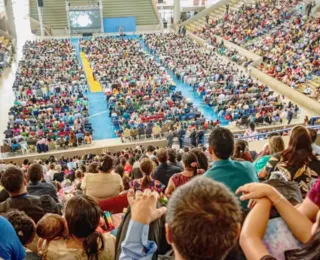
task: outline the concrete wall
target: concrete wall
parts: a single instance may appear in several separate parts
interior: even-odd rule
[[[201,12],[187,20],[179,24],[179,26],[184,25],[186,25],[203,17],[212,12],[216,9],[229,3],[231,1],[229,0],[223,0],[219,1],[208,8],[205,9]]]
[[[304,107],[318,115],[320,114],[320,103],[319,103],[315,100],[310,98],[299,92],[284,84],[278,80],[272,77],[271,77],[258,69],[254,67],[250,66],[251,70],[251,76],[259,80],[273,89],[277,92],[284,95],[299,105]]]
[[[295,103],[315,113],[313,115],[320,115],[320,104],[315,100],[310,98],[296,90],[293,89],[287,85],[276,79],[268,75],[256,68],[258,66],[262,63],[263,59],[262,57],[241,47],[222,38],[218,36],[214,36],[217,38],[217,42],[221,42],[223,40],[226,47],[235,49],[242,55],[254,61],[249,65],[250,74],[253,78],[257,79],[264,84],[268,86],[280,94],[284,95]],[[197,42],[200,46],[204,46],[208,43],[199,37],[187,31],[187,36]]]

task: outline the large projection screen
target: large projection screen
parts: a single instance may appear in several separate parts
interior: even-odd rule
[[[70,28],[72,33],[73,32],[77,32],[86,33],[95,32],[101,30],[101,21],[100,10],[98,9],[93,9],[89,10],[69,10]]]

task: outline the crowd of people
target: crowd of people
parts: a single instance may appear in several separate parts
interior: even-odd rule
[[[107,37],[96,37],[89,40],[82,40],[80,43],[81,48],[87,55],[94,71],[94,77],[98,79],[103,86],[106,95],[106,99],[109,109],[109,114],[116,129],[117,136],[133,136],[131,137],[158,135],[163,132],[180,128],[187,128],[192,125],[199,125],[199,121],[202,121],[201,113],[194,107],[192,103],[182,96],[181,92],[175,90],[175,85],[170,76],[162,66],[157,62],[153,56],[147,54],[144,50],[139,40]]]
[[[238,9],[231,10],[225,13],[224,17],[208,20],[208,23],[202,28],[200,28],[194,33],[203,39],[211,39],[215,35],[220,36],[227,40],[237,44],[242,45],[269,32],[269,31],[277,28],[277,26],[283,23],[291,18],[293,12],[293,8],[300,2],[299,0],[289,1],[266,0],[264,1],[257,1],[251,4],[245,3]]]
[[[70,41],[53,39],[51,40],[28,41],[24,46],[23,53],[23,58],[19,63],[13,88],[15,95],[15,101],[9,112],[9,120],[7,130],[4,132],[5,136],[4,143],[8,149],[8,152],[15,152],[19,150],[26,152],[29,150],[41,152],[44,152],[58,148],[65,148],[71,146],[76,146],[83,143],[91,143],[91,126],[89,122],[88,105],[88,100],[85,96],[87,89],[86,77],[81,66],[77,60],[75,50]]]
[[[259,124],[265,123],[269,124],[286,120],[286,112],[290,110],[295,117],[300,109],[290,102],[286,102],[282,96],[276,95],[266,86],[256,81],[252,78],[246,72],[231,62],[227,62],[217,54],[215,49],[200,47],[191,40],[180,35],[174,34],[167,34],[165,35],[148,35],[145,40],[146,44],[152,53],[159,57],[162,64],[172,71],[178,78],[192,87],[214,111],[221,117],[229,121],[237,121],[246,125],[250,122],[255,122]],[[223,46],[218,47],[220,50]]]
[[[196,147],[168,148],[149,146],[145,148],[141,145],[114,153],[108,152],[99,155],[89,154],[82,157],[64,158],[50,157],[46,160],[24,161],[22,165],[0,161],[0,211],[1,215],[0,257],[4,259],[121,259],[156,259],[160,257],[171,259],[319,259],[319,223],[320,165],[319,148],[315,143],[318,131],[297,125],[291,130],[289,144],[285,145],[281,136],[271,135],[262,151],[251,151],[244,140],[235,140],[229,129],[217,127],[211,131],[207,148],[201,144]],[[186,236],[187,229],[191,236]]]
[[[307,84],[307,81],[311,79],[315,75],[320,76],[320,64],[319,55],[320,49],[319,41],[320,19],[309,16],[301,13],[296,7],[301,5],[301,1],[281,1],[271,0],[269,1],[258,1],[254,4],[244,5],[238,10],[233,10],[227,13],[220,19],[215,19],[211,21],[204,27],[194,33],[203,39],[207,39],[212,43],[215,39],[214,35],[220,36],[227,40],[237,44],[263,57],[264,61],[259,68],[266,73],[271,76],[294,88],[297,88]],[[318,92],[313,92],[313,97],[318,99]],[[306,4],[306,9],[309,10],[312,4]]]

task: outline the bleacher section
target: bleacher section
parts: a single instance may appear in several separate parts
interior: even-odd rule
[[[206,11],[205,9],[203,12],[199,14],[201,16],[202,13],[204,15],[200,18],[196,20],[188,22],[188,21],[184,24],[186,24],[186,29],[191,32],[193,32],[197,29],[202,28],[206,23],[206,15],[204,11]],[[220,7],[215,9],[211,12],[209,14],[209,21],[211,21],[211,19],[215,19],[223,17],[223,14],[224,16],[226,10],[226,6],[225,5],[221,5]],[[243,3],[243,1],[232,0],[229,2],[230,10],[235,9],[239,9]]]
[[[103,12],[104,18],[111,17],[121,17],[132,16],[136,17],[137,25],[155,25],[160,23],[153,5],[152,0],[138,0],[134,1],[130,0],[103,0],[104,14]],[[53,29],[64,29],[68,26],[65,0],[55,0],[53,1],[45,1],[43,9],[43,23],[49,26]],[[37,0],[30,0],[30,16],[35,19],[39,20],[37,8]],[[70,0],[71,6],[75,6],[88,5],[88,1],[84,0]],[[98,3],[98,1],[96,0],[90,3]]]

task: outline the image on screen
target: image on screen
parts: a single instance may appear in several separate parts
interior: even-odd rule
[[[100,11],[100,10],[96,9],[98,10],[78,10],[70,11],[69,13],[71,29],[97,29],[101,28]]]

